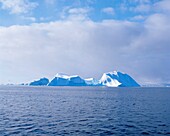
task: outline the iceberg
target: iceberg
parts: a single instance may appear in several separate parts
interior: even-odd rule
[[[99,86],[116,87],[139,87],[140,85],[131,77],[127,74],[115,71],[112,72],[104,73],[100,80],[98,80],[94,78],[90,78],[84,79],[82,78],[78,75],[74,75],[70,76],[65,74],[58,74],[50,81],[46,78],[42,78],[38,80],[34,81],[29,84],[31,86],[46,86],[44,85],[51,86]]]
[[[49,83],[49,79],[45,78],[41,78],[38,80],[34,81],[29,84],[31,86],[44,86],[48,84]]]
[[[95,79],[96,78],[89,78],[85,79],[85,81],[88,87],[89,86],[101,86],[102,85],[100,81]]]
[[[67,86],[69,83],[69,79],[68,81],[69,77],[69,76],[61,74],[57,74],[54,78],[54,80],[53,78],[51,82],[49,82],[48,86]]]
[[[53,80],[52,78],[52,81],[47,85],[50,86],[86,86],[86,84],[85,80],[80,77],[81,76],[76,75],[70,76],[63,74],[57,74]]]
[[[112,72],[104,73],[101,79],[100,80],[102,84],[102,85],[110,87],[139,87],[140,85],[131,77],[127,74],[115,71]]]
[[[85,80],[80,77],[81,76],[76,75],[74,76],[70,76],[69,81],[69,86],[86,86],[86,84]]]

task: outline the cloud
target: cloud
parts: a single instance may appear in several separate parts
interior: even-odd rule
[[[149,0],[128,0],[128,2],[135,3],[133,2],[142,4],[147,3],[151,3],[151,1]]]
[[[37,20],[35,19],[37,18],[33,17],[21,16],[22,19],[32,22],[35,22]]]
[[[108,8],[103,8],[102,11],[103,12],[110,15],[114,15],[115,13],[114,8],[110,7],[106,7]]]
[[[170,13],[170,1],[168,0],[164,0],[160,1],[154,4],[155,11],[156,9],[158,12],[161,11],[165,13],[167,12]]]
[[[147,14],[150,15],[155,13],[159,13],[168,14],[170,13],[170,1],[168,0],[163,0],[159,1],[161,0],[156,1],[144,0],[128,0],[130,1],[126,0],[128,1],[124,0],[126,1],[120,5],[122,6],[119,8],[123,9],[127,10],[127,9],[132,12],[137,13]],[[128,4],[130,3],[133,5]]]
[[[146,19],[146,17],[141,15],[138,15],[133,17],[132,16],[131,20],[138,21]]]
[[[57,1],[55,0],[45,0],[45,3],[49,4],[53,4]]]
[[[170,39],[166,36],[170,34],[170,27],[168,24],[170,20],[167,15],[159,14],[155,14],[150,16],[146,19],[146,20],[144,24],[143,30],[141,35],[134,40],[131,44],[131,47],[132,51],[138,60],[137,65],[142,67],[145,75],[147,74],[147,78],[149,79],[150,78],[152,82],[158,82],[156,81],[165,82],[169,82],[169,73],[167,69],[169,69],[170,67],[170,63],[167,61],[170,56],[167,50],[170,50],[170,45],[169,47]]]
[[[87,14],[89,11],[89,9],[85,8],[71,8],[73,9],[69,9],[68,13],[73,14]]]
[[[88,16],[89,12],[93,9],[89,8],[78,8],[64,7],[62,13],[61,11],[61,15],[60,15],[62,19],[73,20],[86,20],[90,18]]]
[[[30,12],[31,10],[35,8],[38,4],[34,2],[30,2],[27,0],[0,0],[0,2],[2,5],[1,9],[2,8],[4,10],[9,10],[11,14],[21,14]]]
[[[170,33],[170,25],[169,27],[170,18],[166,1],[157,2],[151,6],[155,9],[154,14],[145,16],[137,15],[132,19],[138,20],[142,19],[142,22],[138,22],[111,20],[103,20],[99,22],[96,22],[89,19],[88,15],[91,9],[87,8],[77,8],[65,7],[63,11],[63,16],[62,20],[45,23],[36,23],[28,25],[15,25],[8,27],[0,27],[0,76],[1,74],[0,83],[17,82],[17,83],[26,82],[44,76],[51,78],[58,72],[70,74],[78,74],[85,78],[89,76],[100,78],[103,72],[118,70],[126,72],[134,77],[138,82],[143,84],[147,82],[153,83],[170,82],[170,72],[169,74],[170,64],[169,59],[170,41],[169,37]],[[34,21],[34,17],[30,17],[31,20]],[[143,3],[147,5],[147,0]]]
[[[169,52],[170,48],[169,43],[170,28],[169,23],[170,19],[165,14],[155,14],[146,18],[145,23],[138,23],[127,21],[105,20],[99,22],[95,22],[91,20],[75,20],[69,19],[46,23],[36,23],[29,25],[22,26],[16,25],[8,27],[0,27],[0,76],[1,74],[0,83],[15,82],[24,82],[44,76],[50,77],[51,78],[58,72],[70,74],[78,74],[84,77],[92,76],[93,77],[100,78],[103,72],[118,70],[128,73],[141,83],[149,82],[170,82],[170,72],[169,74],[170,65],[169,60],[170,56]],[[72,10],[71,13],[75,13],[76,10]]]
[[[99,75],[100,77],[103,72],[113,70],[116,66],[121,64],[117,60],[117,55],[122,51],[118,51],[113,55],[114,50],[120,50],[122,45],[123,47],[132,40],[132,38],[126,39],[122,42],[121,38],[126,38],[126,34],[133,35],[133,34],[130,30],[124,31],[128,28],[135,31],[131,23],[111,21],[105,21],[101,23],[96,23],[92,21],[69,21],[62,21],[54,22],[43,24],[34,24],[30,26],[20,26],[2,27],[0,30],[0,62],[4,62],[1,71],[4,78],[9,78],[9,74],[12,81],[17,78],[21,78],[23,80],[29,80],[40,77],[46,75],[54,75],[58,72],[62,72],[72,74],[79,74],[85,77],[89,75],[94,76]],[[108,59],[109,61],[105,61]]]
[[[97,2],[97,0],[86,0],[88,4],[93,4]]]
[[[134,8],[131,9],[136,12],[147,13],[151,11],[151,5],[149,4],[140,4]]]

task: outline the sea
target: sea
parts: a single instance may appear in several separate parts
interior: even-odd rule
[[[159,87],[119,88],[97,87],[41,87],[19,86],[0,86],[0,136],[108,136],[112,135],[115,136],[139,136],[146,135],[157,136],[170,135],[170,87]]]

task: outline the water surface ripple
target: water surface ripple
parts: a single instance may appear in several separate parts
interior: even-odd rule
[[[22,135],[20,136],[33,135],[45,136],[50,135],[54,136],[59,135],[86,136],[90,135],[91,136],[99,135],[103,136],[108,135],[114,135],[118,136],[131,135],[170,135],[170,88],[125,88],[79,87],[44,87],[0,86],[0,135],[5,136]]]

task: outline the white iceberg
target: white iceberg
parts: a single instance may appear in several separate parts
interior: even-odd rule
[[[42,86],[46,85],[51,86],[100,86],[117,87],[139,87],[140,85],[131,77],[127,74],[126,74],[119,72],[116,71],[112,72],[104,73],[101,79],[99,80],[92,78],[84,79],[77,75],[69,76],[65,74],[58,74],[49,82],[50,81],[46,78],[42,78],[36,81],[31,82],[29,85],[34,86]]]
[[[140,85],[131,77],[127,74],[115,71],[113,72],[104,73],[101,79],[99,80],[101,81],[102,85],[110,87],[139,87]]]
[[[57,74],[53,80],[47,85],[50,86],[86,86],[86,84],[85,80],[80,77],[81,76],[76,75],[70,76],[63,74]]]

